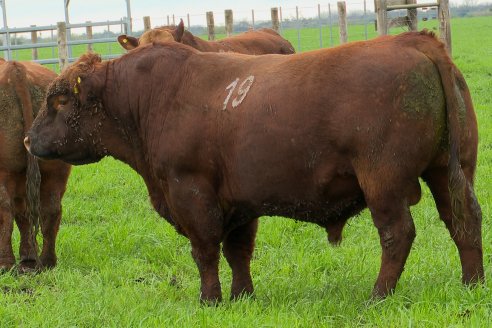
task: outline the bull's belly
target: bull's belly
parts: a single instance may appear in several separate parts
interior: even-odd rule
[[[230,204],[234,212],[234,218],[240,221],[246,221],[251,218],[263,216],[280,216],[317,224],[324,227],[340,220],[345,220],[359,212],[366,207],[365,199],[355,176],[335,176],[328,183],[312,184],[298,181],[294,184],[271,186],[263,186],[261,191],[247,195],[238,200],[233,200]]]
[[[341,199],[333,200],[328,199],[316,201],[304,200],[300,200],[296,202],[282,203],[265,203],[261,206],[260,213],[267,216],[280,216],[294,219],[295,220],[314,223],[324,227],[332,223],[347,219],[356,214],[366,207],[363,194],[358,194]]]

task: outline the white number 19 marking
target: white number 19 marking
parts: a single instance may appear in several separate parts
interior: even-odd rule
[[[235,108],[240,105],[245,98],[251,87],[254,81],[254,76],[250,75],[241,83],[237,92],[237,96],[232,100],[232,108]],[[223,104],[223,110],[225,110],[232,95],[239,81],[239,78],[236,78],[231,84],[226,87],[226,91],[230,90]]]

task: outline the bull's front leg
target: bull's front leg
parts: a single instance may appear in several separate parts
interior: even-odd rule
[[[192,248],[192,257],[197,265],[201,281],[201,290],[200,299],[202,303],[213,305],[222,300],[221,289],[218,272],[218,267],[220,255],[220,244],[223,234],[223,214],[218,203],[216,195],[212,187],[208,182],[200,177],[174,177],[169,185],[170,201],[171,212],[173,220],[183,233],[189,238]]]
[[[43,236],[43,245],[41,255],[41,264],[44,269],[52,268],[56,266],[57,260],[55,245],[56,245],[56,238],[58,233],[61,220],[61,214],[62,210],[61,205],[61,196],[59,192],[55,190],[50,190],[42,185],[41,192],[41,211],[42,221],[41,228]]]

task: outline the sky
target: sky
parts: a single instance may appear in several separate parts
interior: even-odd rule
[[[327,11],[329,2],[332,10],[336,11],[336,0],[325,1],[313,0],[215,0],[211,1],[195,0],[130,0],[131,10],[134,21],[134,30],[142,29],[143,25],[143,16],[150,16],[152,26],[165,25],[169,14],[171,22],[173,13],[177,22],[181,18],[185,19],[189,13],[191,25],[206,25],[205,12],[213,10],[216,25],[224,24],[223,11],[227,9],[232,9],[234,13],[234,20],[251,20],[251,10],[254,9],[256,21],[269,19],[271,7],[282,6],[283,18],[295,17],[295,7],[299,6],[299,16],[310,17],[316,16],[318,3],[321,3],[321,11]],[[2,0],[6,3],[7,21],[9,27],[23,27],[31,25],[55,25],[59,21],[64,21],[64,0]],[[117,20],[127,15],[126,0],[70,0],[69,15],[71,23],[81,23],[89,20],[98,21]],[[346,0],[348,13],[352,10],[362,10],[364,0]],[[475,3],[490,3],[492,0],[450,0],[458,4],[471,1]],[[373,11],[374,0],[367,0],[367,11]],[[418,2],[431,2],[427,0],[418,0]]]

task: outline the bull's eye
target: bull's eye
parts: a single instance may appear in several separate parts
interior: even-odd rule
[[[57,97],[56,98],[54,101],[54,105],[53,107],[58,111],[62,110],[64,107],[69,101],[69,97],[66,95],[61,95]]]
[[[60,96],[59,96],[58,100],[61,105],[65,105],[67,104],[69,99],[68,98],[66,95],[62,95]]]

